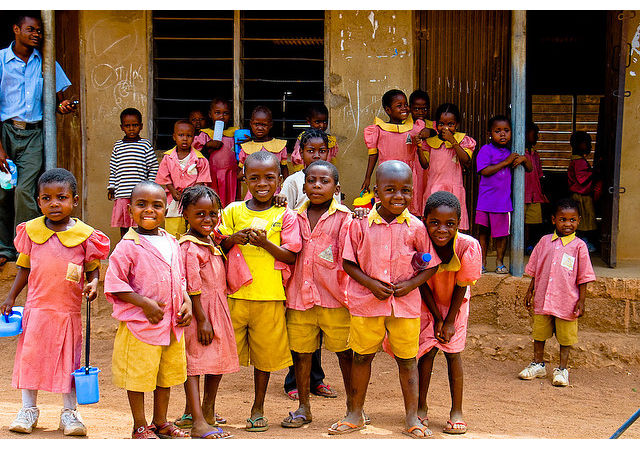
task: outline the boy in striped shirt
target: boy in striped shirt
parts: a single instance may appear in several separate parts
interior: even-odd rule
[[[126,233],[129,227],[133,226],[133,222],[128,210],[132,190],[137,183],[144,180],[154,181],[158,170],[158,161],[150,141],[139,136],[143,127],[141,114],[136,108],[127,108],[121,112],[120,119],[121,123],[120,128],[125,134],[123,138],[115,142],[111,156],[107,195],[109,200],[114,200],[111,222],[111,226],[120,228],[121,238]]]

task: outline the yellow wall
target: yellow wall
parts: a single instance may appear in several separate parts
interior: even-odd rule
[[[631,64],[627,70],[625,84],[626,90],[631,92],[631,96],[624,100],[623,138],[622,143],[620,185],[626,188],[626,193],[620,196],[619,215],[619,230],[617,250],[619,260],[640,260],[640,241],[637,227],[640,223],[640,209],[638,205],[640,201],[640,73],[640,11],[635,11],[635,16],[629,20],[628,35],[627,40],[631,45]]]
[[[151,50],[147,40],[147,16],[145,11],[80,11],[80,34],[81,38],[80,59],[82,83],[81,106],[85,126],[83,143],[85,159],[85,221],[108,234],[114,244],[119,240],[119,230],[110,227],[112,204],[106,196],[110,156],[114,142],[124,135],[119,127],[119,114],[124,108],[133,107],[141,111],[144,123],[149,125],[148,107],[148,63]],[[143,137],[151,137],[146,127],[141,133]]]
[[[327,11],[327,22],[329,77],[329,88],[326,99],[330,112],[330,132],[337,137],[340,151],[338,161],[342,188],[347,197],[346,202],[350,206],[363,181],[368,158],[363,136],[364,128],[373,123],[375,116],[387,119],[381,104],[381,98],[385,91],[395,88],[403,90],[409,96],[415,85],[413,23],[411,11]]]

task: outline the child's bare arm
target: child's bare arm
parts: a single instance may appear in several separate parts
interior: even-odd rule
[[[429,161],[428,161],[424,151],[421,147],[420,143],[419,142],[417,148],[418,158],[420,163],[423,169],[425,169],[425,170],[429,168]]]
[[[140,307],[151,324],[156,324],[160,322],[164,315],[164,309],[165,303],[160,301],[156,301],[133,292],[117,292],[112,294],[124,302]]]
[[[418,287],[427,282],[429,278],[437,272],[438,266],[432,267],[420,272],[411,279],[394,284],[394,295],[397,297],[405,296],[406,295]]]
[[[266,230],[249,230],[248,235],[250,245],[251,244],[263,248],[273,256],[277,260],[291,265],[295,264],[296,258],[296,253],[275,244],[267,239]]]
[[[87,281],[83,289],[83,293],[86,297],[88,301],[93,301],[97,296],[97,289],[99,278],[99,267],[93,270],[86,273],[86,277]]]
[[[168,190],[175,201],[179,201],[181,196],[181,195],[172,184],[168,184],[163,186]]]
[[[535,278],[532,278],[524,298],[524,302],[525,306],[527,309],[531,309],[533,296],[535,287]]]
[[[0,307],[0,314],[10,314],[13,306],[14,306],[17,297],[27,284],[30,269],[25,267],[17,266],[17,271],[15,279],[13,284],[5,300]]]
[[[370,182],[373,171],[378,159],[378,154],[376,153],[368,156],[368,162],[366,170],[365,177],[361,187],[361,191],[369,190],[370,186]]]
[[[446,317],[444,320],[441,333],[442,342],[448,343],[455,333],[455,319],[463,302],[467,287],[456,285],[453,292],[450,306]]]
[[[534,169],[532,163],[529,158],[528,159],[525,155],[521,155],[516,158],[512,164],[513,167],[516,167],[521,164],[524,168],[526,172],[530,172]]]
[[[197,327],[197,338],[200,343],[205,346],[210,345],[214,336],[214,330],[203,309],[200,299],[201,295],[197,294],[195,295],[191,295],[193,317],[195,318]]]
[[[444,140],[450,143],[456,152],[458,160],[463,167],[468,168],[472,162],[470,157],[455,139],[454,135],[449,129],[445,127],[442,132]]]
[[[387,283],[375,279],[364,273],[358,265],[351,261],[343,260],[343,269],[348,275],[360,284],[364,286],[372,292],[377,299],[382,300],[387,300],[393,293],[393,286]]]
[[[205,149],[214,151],[219,149],[223,146],[223,142],[222,141],[210,140],[204,145]]]
[[[513,153],[504,160],[496,164],[488,166],[481,170],[480,174],[484,176],[489,176],[493,175],[502,169],[502,168],[510,166],[519,155],[517,153]]]
[[[587,283],[583,283],[578,285],[579,291],[579,297],[578,301],[574,310],[574,313],[577,317],[581,317],[584,313],[584,309],[586,297],[586,291]]]
[[[434,319],[433,328],[434,333],[434,337],[440,342],[442,342],[441,338],[443,322],[443,319],[436,305],[432,290],[426,282],[419,287],[421,295],[423,302],[427,307],[431,314]]]

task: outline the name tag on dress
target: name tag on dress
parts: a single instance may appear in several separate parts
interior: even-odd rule
[[[575,257],[573,257],[565,253],[564,252],[562,258],[561,262],[561,266],[566,268],[570,270],[573,270],[575,259]]]
[[[70,282],[79,283],[82,278],[83,267],[79,265],[72,263],[68,263],[66,278],[65,279]]]

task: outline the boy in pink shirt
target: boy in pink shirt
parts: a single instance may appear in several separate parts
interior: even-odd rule
[[[116,386],[126,388],[134,422],[132,437],[138,439],[188,437],[187,433],[178,428],[166,418],[171,386],[185,383],[186,377],[186,361],[183,328],[189,325],[192,315],[190,298],[187,294],[181,253],[177,241],[165,231],[159,227],[164,218],[166,197],[161,185],[148,181],[142,181],[132,191],[130,211],[136,227],[130,229],[113,251],[105,277],[104,285],[106,298],[113,306],[113,317],[121,322],[115,339],[112,363],[113,381]],[[154,413],[151,425],[147,425],[144,409],[144,392],[154,391]]]
[[[431,247],[424,225],[408,211],[413,195],[413,184],[411,168],[405,163],[391,160],[381,163],[376,172],[377,183],[373,191],[380,200],[365,219],[352,221],[349,227],[343,251],[343,269],[349,276],[346,289],[348,306],[352,316],[350,327],[350,345],[355,354],[351,371],[351,386],[352,398],[344,418],[331,426],[328,434],[344,434],[364,428],[363,406],[370,377],[372,361],[387,334],[390,348],[396,357],[405,406],[405,433],[414,438],[430,437],[427,428],[420,423],[417,414],[418,392],[418,375],[416,359],[420,329],[420,293],[416,288],[426,282],[435,272],[439,260],[435,254],[427,270],[415,272],[412,266],[412,260],[415,254],[429,251]]]
[[[569,382],[567,366],[571,346],[577,343],[578,317],[583,316],[587,283],[596,280],[586,245],[581,239],[576,239],[575,233],[581,219],[578,212],[578,205],[574,200],[565,199],[558,202],[552,221],[556,228],[554,234],[544,236],[535,247],[525,270],[532,278],[525,297],[525,306],[531,310],[533,297],[533,317],[534,361],[519,373],[519,378],[527,380],[546,376],[544,357],[545,341],[555,334],[560,346],[560,366],[554,370],[552,385],[557,386],[567,386]]]

